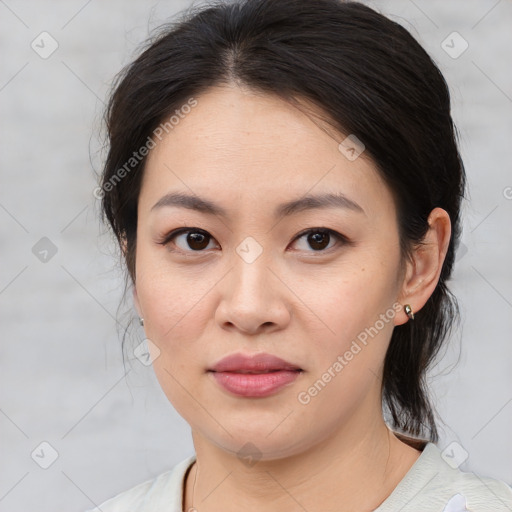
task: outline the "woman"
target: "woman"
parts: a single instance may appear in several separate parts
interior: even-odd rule
[[[434,415],[424,383],[426,371],[447,338],[457,313],[457,304],[447,287],[460,234],[460,206],[465,190],[465,174],[457,145],[446,82],[428,55],[405,29],[361,3],[332,0],[242,0],[199,8],[163,30],[119,77],[108,107],[109,152],[101,182],[102,210],[120,245],[156,375],[169,401],[190,425],[196,453],[159,477],[122,493],[100,506],[105,511],[292,511],[457,511],[512,510],[512,489],[504,482],[459,471],[456,446],[440,452]]]

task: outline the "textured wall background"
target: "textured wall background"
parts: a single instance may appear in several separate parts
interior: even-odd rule
[[[166,400],[151,370],[135,360],[123,367],[116,317],[121,323],[130,320],[116,311],[123,291],[122,277],[108,233],[99,225],[94,169],[99,170],[102,156],[97,133],[109,83],[151,30],[179,10],[192,4],[186,1],[56,1],[0,0],[0,42],[3,56],[0,77],[1,134],[0,245],[1,368],[0,413],[1,444],[0,512],[84,510],[169,468],[193,452],[189,427]],[[512,58],[512,4],[504,0],[397,0],[367,2],[409,28],[436,60],[452,89],[455,119],[461,134],[461,147],[469,179],[470,197],[465,206],[465,228],[452,287],[462,307],[463,327],[456,332],[442,362],[430,373],[432,391],[442,420],[440,448],[449,447],[464,470],[503,479],[512,485],[512,338],[512,288],[511,253],[512,175],[511,170]],[[143,339],[143,331],[135,325],[134,336]]]

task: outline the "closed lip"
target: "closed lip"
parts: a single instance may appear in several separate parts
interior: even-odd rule
[[[296,365],[271,354],[265,353],[260,353],[249,355],[241,353],[234,353],[223,358],[207,371],[220,372],[251,373],[263,373],[282,370],[295,371],[302,371],[302,369]]]

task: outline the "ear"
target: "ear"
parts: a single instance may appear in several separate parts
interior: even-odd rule
[[[405,274],[398,300],[401,305],[409,304],[414,314],[421,310],[436,288],[448,248],[451,235],[451,224],[449,215],[444,209],[437,207],[432,210],[428,218],[429,228],[421,244],[414,248],[410,261],[407,262]],[[395,317],[395,325],[401,325],[410,320],[402,308]]]

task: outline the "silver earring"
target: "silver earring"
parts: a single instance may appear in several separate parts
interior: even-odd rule
[[[410,305],[408,304],[407,303],[404,307],[404,310],[407,315],[410,318],[408,319],[414,320],[414,314],[412,309]]]
[[[139,317],[139,322],[141,326],[144,326],[144,319],[141,317]]]

